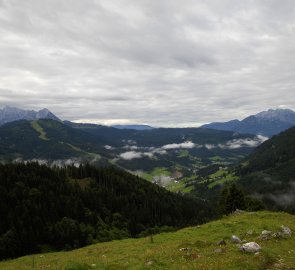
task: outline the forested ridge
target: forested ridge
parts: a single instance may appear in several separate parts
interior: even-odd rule
[[[237,170],[240,177],[238,184],[249,193],[258,198],[263,202],[267,209],[272,210],[282,210],[295,214],[295,131],[295,127],[293,127],[275,136],[258,147],[241,165]]]
[[[70,166],[62,168],[51,168],[34,163],[26,164],[12,164],[0,165],[0,259],[9,258],[40,251],[70,249],[97,242],[128,237],[135,237],[162,230],[181,227],[205,222],[215,216],[215,211],[205,202],[181,195],[171,193],[160,187],[152,184],[115,167],[103,168],[97,168],[86,164],[79,167]]]
[[[269,169],[277,167],[290,160],[295,158],[295,127],[293,127],[275,136],[269,140],[257,147],[257,149],[247,157],[248,164],[241,169],[243,174],[251,172]]]

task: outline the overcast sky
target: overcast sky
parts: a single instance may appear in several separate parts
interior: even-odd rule
[[[247,116],[269,108],[295,108],[295,0],[181,0],[0,0],[0,106],[9,105],[27,109],[38,109],[46,107],[62,119],[93,122],[106,124],[123,123],[145,123],[157,126],[195,126],[201,123],[229,120],[235,118],[241,119]]]

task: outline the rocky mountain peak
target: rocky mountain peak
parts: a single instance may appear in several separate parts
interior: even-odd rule
[[[4,106],[2,110],[0,108],[0,125],[11,122],[19,120],[29,120],[46,119],[50,119],[58,121],[60,121],[61,120],[57,117],[51,112],[46,108],[43,109],[39,111],[30,110],[26,110],[14,107],[8,106]]]
[[[294,122],[295,120],[295,112],[289,109],[269,109],[269,110],[261,112],[255,115],[256,118],[261,119],[268,120],[272,121],[277,120],[284,122]]]

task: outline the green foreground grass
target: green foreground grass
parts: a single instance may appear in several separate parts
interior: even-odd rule
[[[266,241],[259,240],[258,237],[262,230],[278,231],[281,225],[289,226],[294,232],[295,226],[295,216],[284,213],[256,212],[229,216],[217,221],[211,222],[200,226],[183,229],[173,233],[164,233],[154,236],[152,242],[150,237],[138,239],[129,239],[97,244],[71,251],[42,254],[27,256],[12,260],[0,262],[0,269],[11,270],[52,269],[68,270],[101,269],[109,270],[118,269],[196,269],[204,270],[219,269],[241,269],[245,270],[262,269],[295,269],[295,235],[287,239],[273,239]],[[262,249],[259,255],[247,254],[239,251],[236,245],[229,242],[229,238],[234,234],[248,241],[254,241],[261,245]],[[227,243],[222,253],[213,252],[218,247],[216,243],[223,238]],[[250,235],[246,235],[249,230],[254,232]],[[180,248],[188,248],[182,252]]]

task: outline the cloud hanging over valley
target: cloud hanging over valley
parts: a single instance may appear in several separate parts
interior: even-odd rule
[[[268,139],[268,138],[264,136],[259,135],[252,138],[236,139],[230,140],[222,144],[196,144],[191,141],[187,141],[180,143],[167,144],[157,148],[155,147],[143,147],[135,145],[125,145],[122,149],[126,151],[119,155],[119,158],[126,160],[141,159],[139,158],[147,157],[151,158],[158,154],[159,155],[164,155],[168,153],[168,151],[176,151],[182,149],[192,149],[196,148],[196,149],[204,147],[209,151],[216,148],[225,149],[229,149],[234,150],[232,149],[247,148],[255,148]],[[110,150],[114,150],[115,148],[108,146],[104,146]],[[131,143],[136,143],[135,141]]]
[[[120,153],[120,158],[125,160],[129,160],[145,157],[152,157],[153,155],[152,153],[148,152],[143,152],[127,151],[129,152],[125,152],[121,154]]]
[[[162,149],[166,150],[173,149],[190,149],[196,147],[196,143],[195,145],[194,143],[190,141],[187,141],[182,143],[176,144],[177,143],[169,144],[162,146]]]
[[[259,135],[252,139],[248,138],[242,139],[236,139],[226,142],[228,143],[222,144],[218,144],[218,147],[224,149],[235,149],[243,147],[256,147],[268,139],[268,138],[264,136]]]

